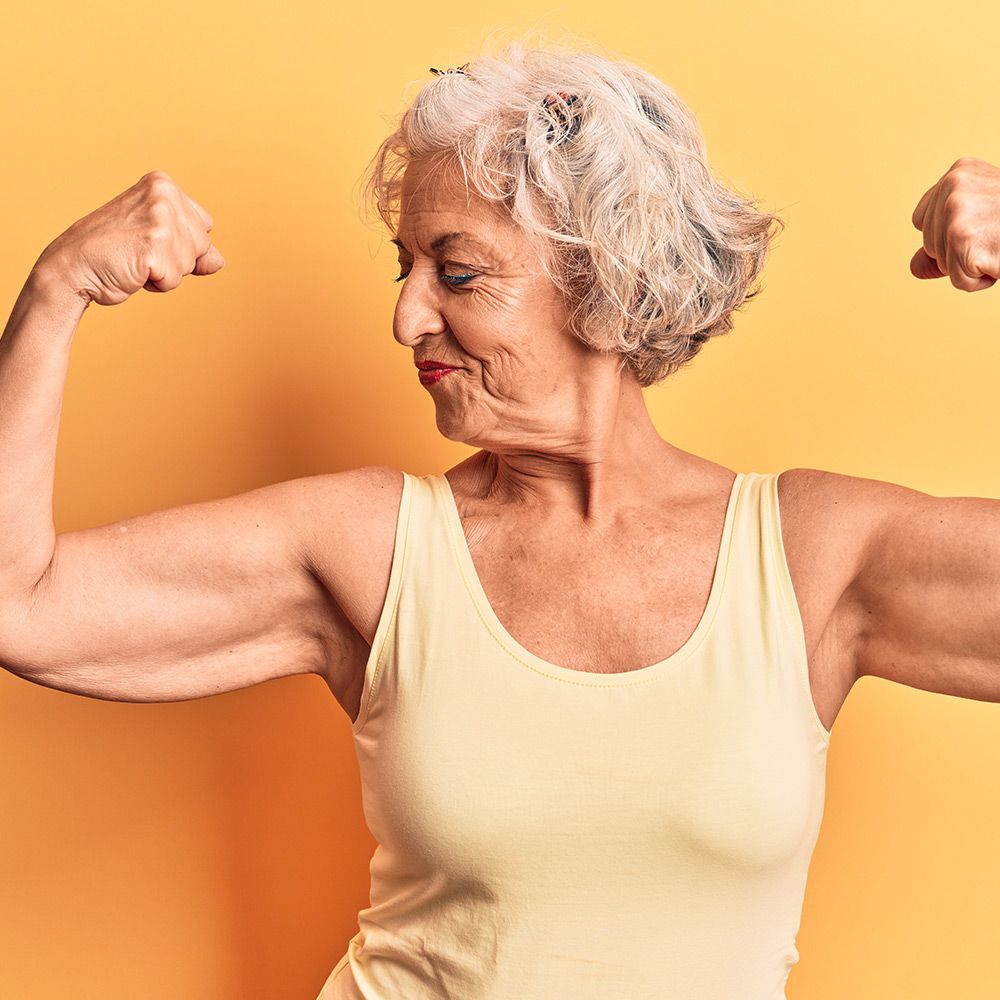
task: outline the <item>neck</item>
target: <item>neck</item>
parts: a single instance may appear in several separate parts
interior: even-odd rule
[[[554,513],[574,514],[594,524],[614,517],[624,504],[634,505],[635,496],[654,495],[664,482],[691,465],[692,456],[670,445],[658,433],[649,414],[640,385],[632,378],[616,380],[615,392],[598,401],[590,398],[569,406],[560,403],[559,412],[574,414],[578,419],[565,420],[561,434],[546,433],[540,442],[517,441],[484,448],[470,460],[478,473],[473,489],[476,496]]]

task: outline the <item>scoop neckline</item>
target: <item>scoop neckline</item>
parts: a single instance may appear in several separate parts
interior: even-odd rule
[[[515,639],[498,617],[488,599],[472,558],[451,484],[444,472],[430,478],[444,499],[445,517],[452,551],[461,571],[467,590],[485,625],[499,645],[524,665],[549,677],[580,685],[602,687],[625,686],[650,680],[675,668],[693,655],[709,633],[721,600],[732,547],[736,504],[746,473],[737,471],[731,486],[710,591],[705,608],[693,631],[681,646],[666,658],[643,667],[616,673],[600,673],[575,669],[552,663],[533,653]]]

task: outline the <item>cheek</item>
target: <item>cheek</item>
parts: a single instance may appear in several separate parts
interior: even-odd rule
[[[539,332],[558,326],[551,298],[531,281],[514,285],[484,283],[460,298],[454,310],[454,329],[461,327],[468,330],[470,335],[499,336],[511,341],[536,339]]]
[[[523,324],[523,317],[511,297],[486,288],[477,289],[455,296],[445,315],[447,323],[460,346],[470,355],[481,358],[490,355],[495,348],[509,339],[510,332],[520,329]]]
[[[492,350],[488,357],[483,359],[482,368],[482,384],[488,394],[506,402],[516,399],[518,386],[524,384],[526,373],[532,369],[531,363],[525,363],[522,357],[510,351],[506,346]]]
[[[532,370],[539,374],[543,369],[552,367],[553,355],[559,351],[566,311],[561,299],[554,296],[552,283],[526,280],[515,284],[486,282],[455,298],[445,317],[459,347],[466,355],[480,362],[484,380],[498,386],[511,383],[512,379],[524,380]]]

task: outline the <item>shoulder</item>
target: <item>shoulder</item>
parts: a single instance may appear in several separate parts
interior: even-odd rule
[[[793,521],[803,530],[846,532],[857,541],[869,541],[886,519],[927,497],[925,493],[896,483],[811,468],[792,468],[780,472],[777,484],[782,521]]]
[[[309,477],[308,515],[303,526],[311,533],[311,540],[326,549],[333,540],[342,546],[362,547],[380,537],[395,523],[402,496],[404,475],[401,470],[381,465],[371,465]]]
[[[812,468],[792,468],[780,472],[777,484],[782,535],[790,570],[803,590],[810,590],[819,604],[830,608],[840,602],[855,580],[883,533],[883,528],[909,509],[927,499],[927,494],[896,483]]]
[[[363,637],[373,632],[381,597],[385,592],[392,563],[397,519],[402,499],[404,474],[401,470],[382,465],[370,465],[305,478],[305,501],[295,512],[299,519],[296,529],[309,568],[341,611]]]
[[[396,491],[397,497],[402,490],[403,471],[384,465],[368,465],[316,476],[310,478],[316,481],[316,489],[320,492],[326,491],[329,496],[350,498],[375,497]]]
[[[827,678],[824,682],[846,693],[856,678],[856,645],[864,625],[864,606],[857,600],[856,584],[870,555],[877,547],[884,527],[908,505],[926,495],[903,486],[880,480],[810,468],[790,468],[779,473],[777,483],[782,545],[802,616],[804,632],[816,675]]]
[[[380,560],[383,555],[391,560],[396,520],[402,497],[404,476],[401,470],[381,465],[371,465],[307,477],[297,481],[305,488],[294,513],[298,523],[294,526],[313,570],[335,589],[338,582],[345,578],[354,578],[354,566]]]
[[[371,465],[302,478],[299,482],[307,485],[307,498],[318,521],[328,525],[331,519],[372,516],[379,518],[384,512],[383,508],[399,505],[404,480],[402,471],[383,465]]]

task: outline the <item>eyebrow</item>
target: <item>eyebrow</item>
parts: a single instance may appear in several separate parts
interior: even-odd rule
[[[484,249],[488,249],[488,245],[473,234],[464,232],[446,232],[435,237],[430,244],[431,251],[439,252],[454,242],[467,242]],[[406,250],[405,245],[396,237],[392,237],[391,242],[401,249]]]

